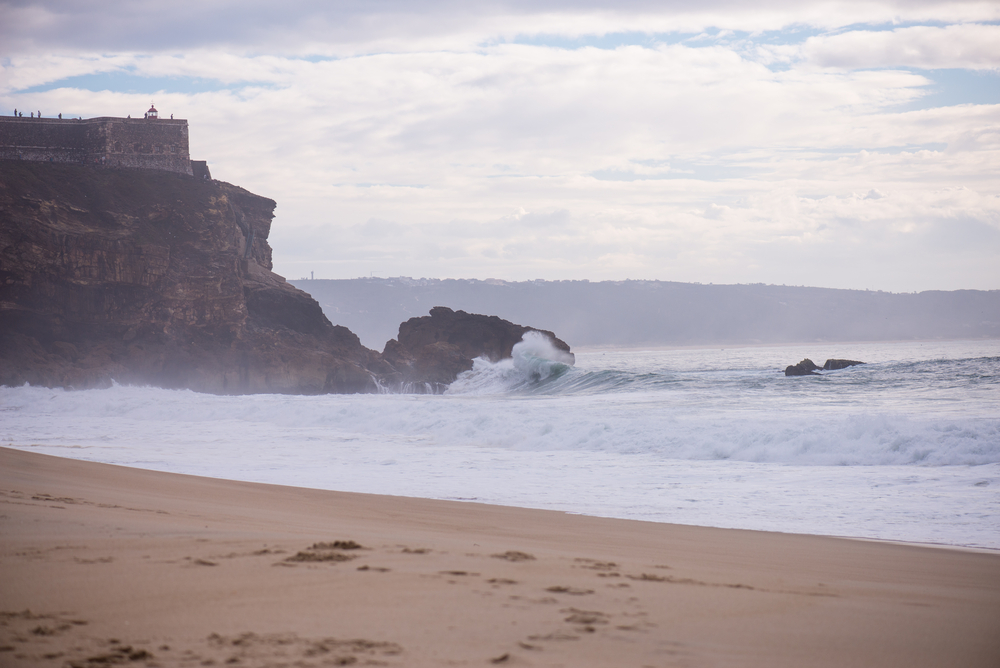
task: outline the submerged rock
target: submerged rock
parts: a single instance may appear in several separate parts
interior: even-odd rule
[[[819,375],[816,371],[820,368],[811,359],[807,358],[797,364],[786,367],[785,372],[785,376],[794,376]]]
[[[515,324],[495,316],[472,314],[440,306],[430,309],[430,315],[412,318],[400,325],[398,337],[387,342],[382,357],[395,371],[385,378],[391,384],[417,391],[439,391],[455,380],[460,373],[471,369],[475,358],[482,357],[494,362],[511,357],[513,348],[527,332],[538,332],[549,338],[556,349],[564,354],[568,364],[575,360],[568,345],[549,331]]]
[[[866,364],[864,362],[842,359],[828,359],[825,363],[823,367],[824,370],[838,370],[852,366]]]
[[[793,376],[820,375],[817,370],[837,370],[866,363],[862,362],[842,359],[828,359],[822,367],[817,366],[811,359],[807,358],[797,364],[786,367],[785,372],[785,377]]]

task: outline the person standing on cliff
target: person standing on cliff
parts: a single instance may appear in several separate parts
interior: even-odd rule
[[[16,108],[15,107],[14,113],[14,117],[18,117],[18,112]]]

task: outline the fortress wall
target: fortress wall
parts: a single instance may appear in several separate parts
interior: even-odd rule
[[[28,119],[8,117],[0,117],[0,157],[7,159],[19,159],[60,162],[77,162],[84,159],[88,151],[87,143],[82,122],[77,120],[41,119]]]
[[[94,142],[103,146],[108,161],[117,166],[162,169],[192,174],[188,144],[188,126],[186,120],[158,120],[105,118],[102,124],[94,128]]]
[[[190,162],[187,121],[180,119],[136,119],[104,117],[83,120],[71,119],[32,119],[0,117],[0,159],[17,159],[54,162],[68,162],[132,168],[157,169],[193,175]]]

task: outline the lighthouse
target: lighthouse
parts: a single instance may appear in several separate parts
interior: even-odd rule
[[[145,119],[158,119],[158,112],[154,105],[151,102],[151,108],[146,112]]]

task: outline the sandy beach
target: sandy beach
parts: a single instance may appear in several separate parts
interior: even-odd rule
[[[284,666],[369,665],[402,666],[1000,666],[1000,554],[814,536],[717,529],[598,518],[480,504],[343,493],[200,478],[70,460],[0,448],[0,666]]]

